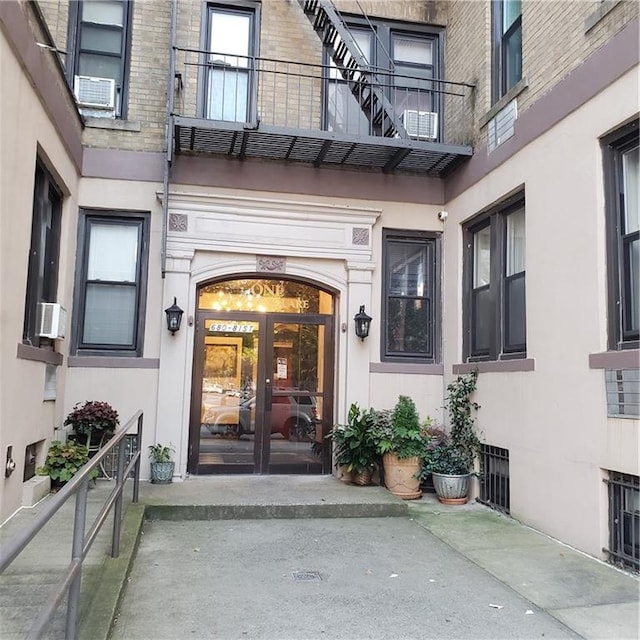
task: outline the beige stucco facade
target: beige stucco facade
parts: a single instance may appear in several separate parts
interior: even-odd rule
[[[175,445],[176,482],[188,478],[189,433],[196,340],[197,287],[214,280],[259,273],[261,257],[285,258],[277,276],[311,282],[333,293],[336,307],[332,421],[344,421],[350,403],[390,409],[401,393],[413,397],[421,416],[447,423],[443,405],[447,384],[468,366],[464,350],[464,224],[510,195],[523,190],[526,203],[526,358],[478,365],[478,422],[483,442],[509,450],[510,515],[595,557],[603,557],[609,534],[606,478],[609,470],[639,476],[640,424],[637,418],[608,418],[604,369],[625,368],[614,351],[606,368],[590,356],[608,353],[607,254],[601,137],[638,117],[638,55],[629,50],[638,37],[637,2],[610,3],[610,11],[595,21],[596,2],[523,2],[523,65],[526,78],[514,94],[519,109],[513,138],[487,153],[487,122],[492,118],[490,10],[489,2],[370,2],[363,3],[372,16],[424,22],[446,29],[446,76],[475,85],[472,99],[462,103],[457,142],[474,142],[474,157],[445,177],[400,175],[204,157],[175,157],[167,185],[163,182],[170,3],[135,2],[133,8],[130,95],[127,120],[82,121],[51,107],[47,92],[33,79],[52,54],[34,44],[20,52],[5,30],[0,31],[1,88],[0,349],[0,457],[12,446],[17,470],[0,483],[0,522],[21,508],[25,446],[38,442],[39,465],[51,440],[62,435],[63,420],[75,403],[88,399],[109,401],[124,421],[138,409],[144,410],[145,433],[142,449],[157,441]],[[76,270],[78,212],[82,210],[122,210],[149,213],[150,226],[143,350],[139,358],[85,358],[70,351]],[[429,364],[385,362],[381,355],[384,228],[440,233],[440,358]],[[54,344],[55,365],[48,353],[30,360],[18,346],[22,341],[35,159],[44,161],[64,193],[57,300],[69,310],[67,336]],[[262,2],[261,55],[320,61],[321,47],[297,3]],[[202,2],[179,2],[177,34],[182,46],[201,47]],[[40,2],[54,41],[66,47],[66,2]],[[370,336],[364,343],[353,334],[353,316],[362,304],[374,318]],[[173,336],[167,330],[163,311],[175,299],[185,311],[181,330]],[[2,23],[28,21],[29,9],[21,3],[7,3]],[[56,370],[56,399],[42,400],[46,372]],[[195,108],[195,80],[190,94],[187,78],[184,100]],[[299,41],[285,34],[299,28],[307,35]],[[344,1],[337,6],[357,13],[356,4]],[[143,455],[143,477],[148,478],[148,463]]]

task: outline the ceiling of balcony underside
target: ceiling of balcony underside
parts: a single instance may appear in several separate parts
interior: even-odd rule
[[[308,163],[317,166],[347,166],[353,168],[377,169],[389,173],[417,173],[435,177],[443,177],[473,153],[471,147],[401,139],[363,136],[358,137],[317,130],[301,130],[272,126],[260,126],[256,128],[247,128],[242,124],[181,117],[174,117],[175,153],[180,154],[225,155],[237,158],[257,158]]]

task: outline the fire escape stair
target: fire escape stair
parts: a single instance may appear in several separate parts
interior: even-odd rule
[[[331,0],[298,0],[299,4],[328,52],[333,62],[369,121],[374,132],[385,137],[398,137],[406,139],[409,137],[403,124],[385,93],[385,85],[389,84],[388,80],[381,80],[368,63],[356,42],[351,32],[338,13]]]

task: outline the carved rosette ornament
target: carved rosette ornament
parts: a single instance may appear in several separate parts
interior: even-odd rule
[[[169,214],[168,225],[169,231],[180,232],[186,232],[188,229],[188,216],[184,214],[171,213]]]
[[[369,228],[354,227],[352,230],[352,245],[369,246]]]

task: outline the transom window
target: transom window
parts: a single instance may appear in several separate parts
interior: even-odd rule
[[[382,359],[388,361],[411,361],[434,362],[438,354],[439,329],[436,323],[439,304],[436,287],[439,256],[439,239],[437,235],[420,232],[383,230],[384,251],[383,255],[384,293]]]
[[[465,295],[465,353],[469,360],[492,360],[526,356],[525,225],[524,198],[520,196],[483,215],[465,227],[466,249],[465,264],[467,295]]]

